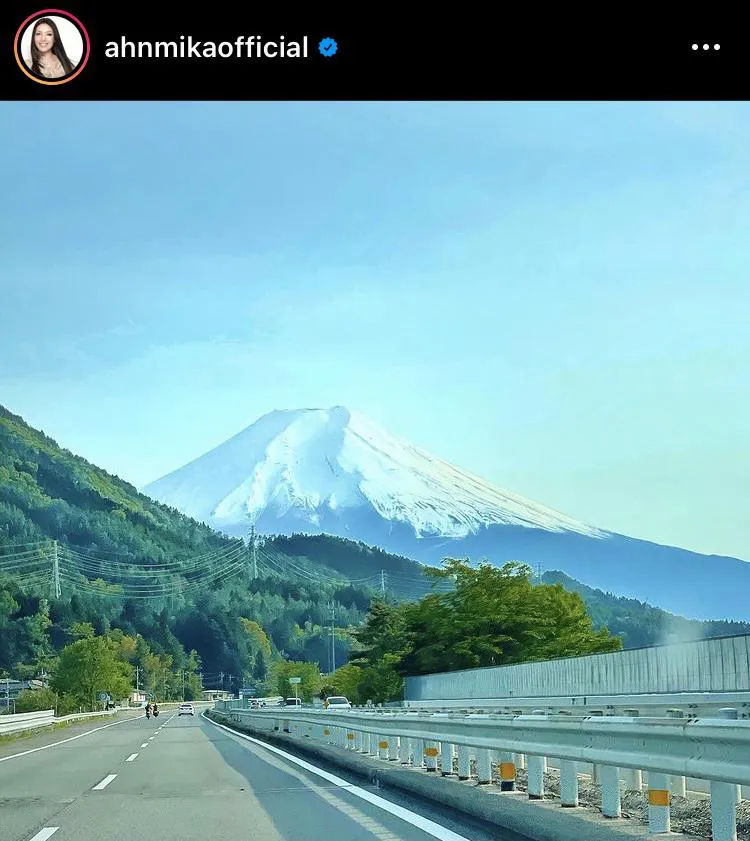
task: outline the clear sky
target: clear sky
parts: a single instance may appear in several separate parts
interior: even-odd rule
[[[360,410],[389,431],[502,486],[603,529],[710,553],[750,558],[747,515],[750,486],[750,104],[724,103],[0,103],[0,402],[67,447],[140,487],[205,452],[273,409],[343,405]]]

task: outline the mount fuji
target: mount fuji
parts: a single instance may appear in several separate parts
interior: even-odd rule
[[[143,493],[230,536],[247,536],[252,525],[259,534],[327,533],[356,540],[426,563],[437,564],[444,556],[485,559],[499,566],[511,559],[562,571],[596,588],[648,602],[673,612],[695,618],[750,619],[750,563],[735,558],[705,555],[603,531],[489,483],[381,430],[364,416],[343,408],[272,411],[232,438],[192,462],[141,489]]]

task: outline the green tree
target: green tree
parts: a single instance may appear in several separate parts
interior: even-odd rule
[[[365,699],[361,699],[361,686],[365,677],[365,669],[359,666],[350,663],[343,666],[338,669],[331,675],[326,678],[327,682],[332,686],[334,691],[329,694],[339,694],[345,696],[352,704],[361,704]]]
[[[106,691],[115,699],[122,699],[128,695],[132,685],[132,667],[117,656],[116,647],[103,636],[83,637],[65,647],[61,653],[54,676],[51,682],[51,688],[58,693],[72,695],[80,705],[93,710],[97,703],[97,692]]]
[[[321,685],[320,668],[318,663],[307,663],[299,661],[280,660],[274,662],[271,671],[273,684],[278,694],[284,697],[291,697],[295,694],[293,685],[289,683],[289,677],[301,677],[301,682],[297,687],[297,693],[304,701],[309,702],[319,693]]]

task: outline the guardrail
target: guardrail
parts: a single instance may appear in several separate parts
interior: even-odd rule
[[[514,716],[473,713],[468,715],[433,713],[289,710],[249,710],[224,702],[215,709],[236,722],[248,721],[261,729],[279,730],[389,761],[394,761],[464,780],[471,778],[471,759],[475,760],[477,781],[481,786],[492,783],[493,754],[500,773],[502,791],[515,790],[516,768],[527,766],[529,799],[543,800],[547,757],[560,760],[560,797],[562,807],[577,807],[579,763],[594,763],[601,790],[601,810],[606,817],[621,817],[620,779],[624,777],[626,790],[642,790],[642,771],[648,772],[649,826],[650,833],[670,832],[671,792],[688,778],[710,781],[713,841],[736,841],[736,807],[740,797],[740,785],[750,785],[750,721],[738,721],[735,710],[724,711],[725,719],[685,719],[596,716],[575,719],[569,716],[538,714]]]
[[[53,710],[42,711],[0,716],[0,735],[31,730],[51,725],[90,717],[111,715],[115,714],[116,710],[103,711],[73,714],[56,718]]]

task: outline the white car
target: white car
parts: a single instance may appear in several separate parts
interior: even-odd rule
[[[195,709],[193,704],[187,703],[182,703],[179,708],[178,715],[180,716],[189,714],[190,715],[195,715]]]
[[[342,696],[330,696],[324,703],[324,707],[326,710],[347,709],[352,709],[352,705],[346,697]]]

